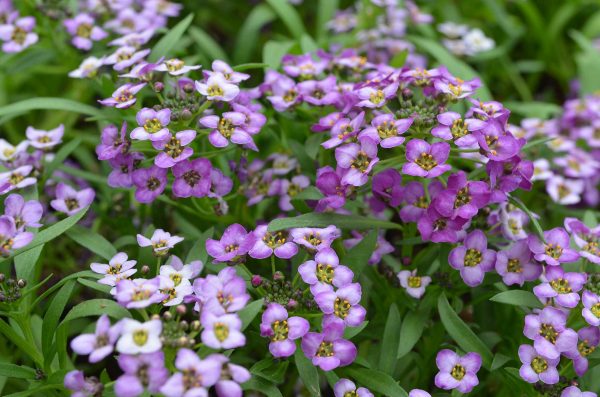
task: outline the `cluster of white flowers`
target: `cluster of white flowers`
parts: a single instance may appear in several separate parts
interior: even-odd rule
[[[460,56],[471,56],[494,49],[495,45],[494,40],[486,36],[480,29],[474,28],[470,28],[469,26],[452,22],[445,22],[438,25],[438,31],[447,37],[441,40],[445,47],[454,54]]]

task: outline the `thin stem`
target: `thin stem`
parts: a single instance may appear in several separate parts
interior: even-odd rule
[[[276,271],[275,260],[275,256],[273,255],[271,255],[271,265],[272,275],[274,276]]]

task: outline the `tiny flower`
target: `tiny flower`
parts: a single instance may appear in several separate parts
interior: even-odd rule
[[[326,316],[325,317],[337,318],[341,320],[345,326],[354,327],[358,326],[364,321],[366,314],[366,309],[359,304],[361,299],[362,294],[361,285],[358,283],[354,283],[341,287],[335,291],[331,289],[316,294],[314,298],[316,303]]]
[[[235,263],[241,261],[245,255],[253,248],[256,238],[253,233],[248,233],[244,227],[238,224],[233,224],[226,229],[219,241],[212,239],[207,239],[206,244],[207,252],[215,259],[214,262],[228,262]]]
[[[516,209],[507,212],[506,205],[505,205],[501,205],[500,216],[500,221],[502,225],[502,232],[505,237],[513,241],[524,240],[528,239],[528,234],[524,228],[529,222],[529,218],[526,213],[520,210]]]
[[[573,237],[577,246],[580,248],[579,253],[582,257],[596,264],[600,264],[600,249],[599,245],[600,241],[600,227],[589,228],[582,222],[574,218],[565,218],[565,228]]]
[[[211,66],[213,71],[204,71],[208,76],[221,75],[228,82],[236,84],[241,82],[250,78],[250,75],[243,73],[235,72],[233,68],[223,61],[219,60],[214,60]]]
[[[29,16],[27,17],[20,18],[5,24],[0,24],[0,40],[4,41],[2,46],[2,50],[7,53],[13,53],[20,52],[26,48],[34,44],[38,41],[38,34],[31,32],[35,27],[36,22],[34,17]]]
[[[206,82],[196,81],[195,84],[196,90],[201,94],[207,97],[207,100],[214,101],[222,101],[229,102],[239,95],[240,90],[238,86],[227,81],[227,80],[221,73],[216,73],[207,78]]]
[[[99,160],[108,160],[114,158],[119,154],[125,155],[129,149],[130,143],[126,136],[127,130],[127,123],[123,122],[120,130],[114,125],[109,125],[102,130],[101,137],[101,143],[96,148],[96,152]]]
[[[10,255],[12,251],[24,247],[32,241],[34,236],[32,232],[18,231],[16,227],[14,220],[10,217],[4,215],[0,217],[0,257]]]
[[[103,105],[111,107],[115,107],[121,109],[129,108],[136,103],[137,99],[135,95],[147,84],[143,82],[142,83],[132,84],[128,83],[120,87],[115,91],[113,93],[111,97],[103,100],[99,100],[98,102]]]
[[[95,332],[94,334],[82,334],[78,336],[71,341],[71,347],[73,351],[80,355],[89,355],[89,359],[90,363],[95,363],[100,361],[107,356],[112,353],[114,345],[120,334],[120,322],[111,328],[110,321],[107,315],[103,314],[97,321]]]
[[[568,308],[575,308],[579,302],[580,298],[578,293],[583,287],[587,280],[587,273],[582,273],[570,272],[566,273],[560,266],[551,266],[546,269],[545,278],[547,281],[532,288],[536,296],[541,299],[553,298],[558,305]]]
[[[398,207],[404,197],[404,190],[401,183],[402,182],[402,178],[399,172],[393,168],[389,168],[374,175],[372,182],[372,189],[374,197],[384,205],[388,205],[391,207]]]
[[[458,217],[453,219],[442,216],[433,206],[430,206],[417,221],[417,227],[424,241],[457,243],[464,235],[463,228],[466,222],[465,219]]]
[[[355,186],[362,186],[368,182],[368,176],[372,169],[379,160],[377,156],[377,143],[371,139],[366,137],[361,139],[359,144],[355,143],[351,143],[338,147],[335,151],[336,160],[339,166],[346,170],[342,179],[342,184],[347,184]]]
[[[113,65],[113,69],[118,72],[122,71],[140,62],[150,53],[150,49],[146,49],[138,51],[137,47],[127,46],[123,46],[118,49],[112,54],[105,58],[105,65]]]
[[[192,142],[196,136],[196,132],[193,130],[186,130],[175,133],[175,135],[168,134],[164,139],[152,142],[155,149],[163,151],[155,157],[155,165],[162,168],[170,168],[181,161],[185,160],[193,154],[193,149],[185,146]]]
[[[310,285],[311,291],[314,295],[324,291],[333,290],[333,287],[340,288],[345,286],[351,283],[354,275],[352,271],[345,266],[339,264],[339,258],[333,249],[326,247],[318,251],[314,260],[310,260],[305,262],[299,266],[298,271],[304,282]]]
[[[175,360],[175,366],[180,372],[175,372],[165,383],[160,390],[166,397],[179,397],[208,396],[207,389],[216,384],[221,374],[221,362],[210,358],[210,356],[205,359],[201,359],[195,351],[186,348],[178,350]]]
[[[71,187],[61,182],[56,186],[56,198],[49,203],[56,211],[62,212],[70,216],[75,214],[91,204],[94,201],[95,193],[92,188],[87,188],[77,191]]]
[[[544,357],[553,360],[559,358],[561,353],[576,348],[578,337],[576,332],[566,327],[566,314],[556,308],[547,306],[537,314],[530,314],[525,317],[524,335],[534,341],[534,347],[537,352]]]
[[[291,201],[297,194],[301,192],[310,185],[310,180],[307,176],[303,175],[296,175],[290,180],[284,179],[280,179],[278,188],[280,196],[278,204],[279,204],[279,208],[283,211],[292,211],[294,208]]]
[[[17,158],[20,154],[24,153],[29,145],[30,144],[28,140],[24,140],[18,144],[14,146],[7,141],[0,138],[0,161],[9,162]]]
[[[92,270],[96,273],[105,275],[102,279],[98,280],[99,283],[111,286],[115,286],[119,280],[128,278],[137,272],[137,269],[132,268],[136,265],[137,261],[128,259],[127,253],[119,252],[111,258],[108,264],[92,263],[90,266]]]
[[[504,161],[518,154],[521,147],[524,143],[524,139],[518,140],[503,128],[503,126],[497,121],[489,121],[485,127],[474,132],[474,134],[480,147],[489,159],[497,161]]]
[[[501,275],[505,284],[508,285],[518,284],[519,286],[523,285],[525,281],[531,281],[535,280],[541,275],[543,268],[532,261],[532,256],[526,240],[521,240],[516,242],[508,249],[498,251],[496,258],[495,268],[499,275]]]
[[[236,275],[235,267],[226,267],[216,275],[209,275],[204,279],[197,279],[194,283],[194,292],[204,304],[208,308],[216,314],[236,312],[244,308],[250,299],[250,295],[246,292],[246,285],[244,279]]]
[[[167,183],[167,169],[162,168],[155,166],[137,169],[131,173],[132,181],[136,187],[135,198],[141,203],[149,203],[151,202],[164,191]]]
[[[376,87],[368,85],[362,88],[357,91],[357,95],[360,101],[356,106],[362,107],[373,108],[377,108],[381,107],[385,105],[388,99],[394,97],[398,89],[398,82],[388,83],[384,88]]]
[[[426,287],[431,283],[431,277],[427,276],[417,276],[417,271],[415,268],[412,272],[408,270],[404,270],[400,271],[397,275],[401,286],[406,289],[407,293],[414,298],[419,299],[424,295]]]
[[[581,200],[581,195],[584,189],[584,183],[582,180],[574,179],[567,179],[559,175],[554,175],[548,179],[546,186],[546,190],[554,202],[564,205],[570,205],[579,203]]]
[[[92,397],[98,395],[98,393],[102,393],[103,385],[94,378],[85,378],[83,371],[74,370],[67,373],[64,378],[64,387],[72,392],[71,397]]]
[[[485,122],[475,118],[468,118],[463,120],[459,114],[455,112],[450,111],[441,114],[436,117],[440,125],[432,129],[431,134],[436,137],[446,140],[453,140],[458,147],[467,147],[471,146],[477,142],[475,136],[471,133],[485,127]]]
[[[174,196],[183,198],[188,197],[203,197],[208,195],[211,184],[211,174],[212,166],[209,160],[204,158],[197,158],[191,161],[187,160],[181,161],[176,163],[172,170],[175,180],[173,183],[173,192]]]
[[[372,393],[367,389],[363,387],[356,387],[355,383],[348,379],[342,378],[334,384],[334,397],[344,397],[348,396],[365,397],[374,397],[373,393]]]
[[[121,336],[117,342],[116,349],[119,353],[128,354],[153,353],[161,349],[162,345],[160,338],[162,331],[162,322],[159,320],[152,320],[142,323],[132,319],[124,319],[123,322]]]
[[[215,115],[211,115],[203,117],[199,120],[199,123],[204,126],[212,129],[208,137],[211,144],[216,147],[227,147],[230,141],[236,144],[247,146],[253,150],[257,150],[251,135],[241,127],[246,122],[246,115],[238,112],[224,112],[221,117]]]
[[[368,127],[361,132],[358,138],[367,137],[372,139],[384,148],[391,148],[399,146],[404,142],[405,138],[400,136],[409,129],[413,122],[413,118],[402,119],[398,120],[391,114],[383,114],[375,117],[371,122],[371,127]]]
[[[161,229],[156,229],[153,233],[152,237],[150,239],[140,234],[137,235],[137,241],[140,247],[145,247],[152,246],[153,251],[154,255],[159,256],[166,256],[169,250],[173,248],[175,245],[184,240],[184,238],[177,236],[171,234]]]
[[[302,339],[301,348],[305,355],[312,361],[313,365],[317,366],[325,371],[330,371],[341,366],[345,366],[351,364],[355,359],[357,355],[357,350],[355,345],[350,341],[343,339],[344,325],[340,322],[335,321],[324,325],[322,333],[308,332]]]
[[[26,202],[22,196],[18,194],[9,194],[4,201],[4,213],[7,217],[12,218],[13,221],[17,230],[21,231],[26,227],[38,227],[42,226],[39,222],[43,214],[43,208],[39,201],[34,200],[30,200]]]
[[[228,314],[216,315],[208,311],[203,311],[201,318],[201,322],[204,329],[201,335],[202,342],[209,347],[216,349],[231,349],[244,346],[246,342],[246,338],[241,331],[241,321],[237,314]]]
[[[309,330],[309,324],[307,320],[301,317],[289,317],[286,309],[281,305],[277,303],[270,303],[262,316],[262,321],[260,325],[261,332],[261,336],[270,338],[269,350],[273,356],[277,358],[288,357],[294,354],[296,347],[294,340],[303,337]]]
[[[26,135],[30,145],[38,149],[48,149],[54,147],[62,142],[62,138],[64,134],[64,127],[62,124],[54,129],[47,131],[43,130],[39,130],[32,127],[28,127],[26,131]]]
[[[541,242],[539,238],[534,235],[530,235],[528,239],[528,244],[530,249],[534,255],[535,259],[542,262],[546,262],[548,265],[557,266],[563,263],[574,262],[579,258],[579,254],[574,250],[570,248],[570,241],[569,236],[563,228],[558,227],[544,232],[545,243]]]
[[[419,389],[414,389],[410,391],[408,397],[431,397],[431,394],[423,390]]]
[[[440,370],[435,377],[435,385],[445,390],[457,389],[462,393],[469,393],[473,388],[479,384],[477,373],[481,366],[481,356],[473,352],[468,353],[462,357],[449,349],[444,349],[437,353],[436,362],[437,366]]]
[[[69,34],[73,37],[71,42],[76,48],[87,51],[91,49],[94,41],[98,41],[107,37],[108,33],[101,28],[95,25],[95,20],[91,15],[83,13],[75,16],[74,18],[66,19],[63,22]]]
[[[561,397],[597,397],[597,394],[593,392],[586,391],[582,391],[576,386],[569,386],[563,390],[560,396]]]
[[[162,109],[158,111],[148,108],[143,108],[137,113],[136,118],[139,127],[135,128],[131,133],[131,138],[134,139],[141,140],[162,141],[169,138],[169,131],[167,126],[170,122],[171,110],[167,108]]]
[[[593,353],[600,343],[600,328],[593,326],[583,328],[578,331],[579,342],[575,348],[563,353],[565,356],[573,360],[573,366],[577,375],[582,377],[588,371],[589,365],[588,356]]]
[[[338,101],[341,95],[336,89],[336,76],[329,76],[320,81],[312,80],[306,80],[299,83],[297,88],[304,101],[314,106],[320,106],[331,105]]]
[[[164,354],[161,350],[153,353],[135,355],[123,354],[119,355],[118,360],[119,367],[123,370],[124,374],[119,377],[116,381],[114,387],[115,394],[119,397],[136,397],[143,394],[145,389],[150,393],[157,394],[168,379],[169,373],[164,364]]]
[[[582,315],[587,322],[589,324],[593,326],[600,326],[600,297],[596,293],[586,290],[582,293],[582,300],[583,304]]]
[[[433,180],[427,187],[428,195],[425,194],[425,189],[421,182],[413,181],[407,183],[403,190],[404,200],[407,204],[400,209],[400,216],[401,220],[406,223],[411,222],[417,222],[425,214],[427,209],[429,206],[429,201],[427,196],[434,197],[445,188],[439,181]]]
[[[426,141],[419,139],[413,139],[406,145],[406,157],[408,162],[403,165],[402,171],[404,174],[421,177],[432,178],[436,177],[446,172],[451,169],[450,165],[444,163],[448,158],[450,147],[448,143],[442,142],[437,142],[430,145]]]
[[[296,244],[304,246],[309,249],[318,251],[331,245],[334,240],[341,236],[341,233],[339,229],[333,225],[331,225],[325,228],[296,228],[291,230],[290,234],[293,240]]]
[[[432,203],[438,212],[446,217],[454,218],[459,217],[466,219],[471,219],[477,214],[479,210],[489,204],[491,194],[488,183],[481,181],[468,181],[466,173],[462,170],[448,177],[447,187],[448,188],[437,194]]]
[[[256,241],[252,249],[248,253],[250,257],[257,259],[264,259],[274,254],[276,257],[284,259],[289,259],[296,255],[298,251],[298,247],[294,242],[287,240],[289,239],[287,231],[269,232],[267,230],[267,225],[260,225],[254,231]]]
[[[186,63],[183,60],[174,58],[174,59],[165,60],[155,68],[156,71],[167,72],[171,75],[174,76],[185,74],[192,70],[196,70],[202,67],[199,65],[195,65],[189,66],[184,64]]]
[[[535,383],[540,381],[546,384],[556,384],[559,380],[559,374],[556,368],[560,360],[559,358],[547,358],[541,355],[531,345],[521,345],[518,350],[519,358],[523,364],[519,371],[520,376],[526,381],[530,383]]]
[[[531,179],[532,181],[543,180],[547,180],[554,175],[551,169],[550,163],[546,158],[536,159],[533,163],[534,167],[534,173]]]
[[[460,270],[461,276],[467,285],[473,287],[479,285],[483,280],[485,273],[493,269],[496,259],[496,252],[487,248],[487,239],[484,233],[480,230],[475,230],[466,236],[464,240],[464,245],[454,248],[449,255],[449,265],[456,269]]]
[[[469,81],[465,81],[455,78],[450,79],[435,79],[434,84],[435,88],[441,93],[445,94],[453,100],[465,98],[473,94],[477,88],[481,85],[479,79],[474,79]]]
[[[327,149],[335,147],[357,136],[363,124],[365,113],[361,112],[353,118],[342,118],[336,121],[330,130],[331,138],[323,143],[322,146]]]
[[[119,304],[128,308],[144,308],[156,303],[162,302],[168,296],[159,290],[160,284],[160,280],[157,276],[156,278],[150,279],[139,278],[134,280],[125,279],[121,279],[116,282],[115,297]]]
[[[82,61],[79,67],[68,74],[70,78],[77,78],[81,79],[86,78],[92,78],[96,76],[98,71],[105,63],[105,57],[98,58],[93,56],[90,56]]]
[[[250,372],[244,367],[229,362],[229,360],[226,356],[219,354],[211,354],[206,358],[218,361],[222,364],[221,376],[215,387],[217,397],[243,397],[243,391],[240,385],[250,380],[251,376]]]

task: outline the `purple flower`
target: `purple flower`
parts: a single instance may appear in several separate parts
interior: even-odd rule
[[[341,232],[335,225],[331,225],[325,228],[297,228],[291,229],[290,234],[293,240],[296,244],[304,246],[309,249],[318,251],[331,245],[333,241],[341,236]]]
[[[374,108],[378,108],[383,106],[386,104],[387,100],[395,96],[399,86],[398,82],[390,83],[383,87],[376,87],[369,85],[359,89],[357,92],[357,95],[360,100],[357,105],[359,107]]]
[[[545,243],[541,242],[537,236],[533,235],[529,235],[528,244],[530,249],[534,255],[535,259],[541,262],[545,262],[549,265],[554,266],[560,265],[561,263],[574,262],[579,259],[579,254],[574,250],[570,248],[569,236],[563,228],[558,227],[544,232]]]
[[[576,348],[578,338],[576,333],[571,329],[566,328],[566,314],[563,312],[553,307],[546,307],[537,314],[530,314],[525,317],[524,335],[534,341],[535,350],[544,357],[550,359],[558,359],[561,353]]]
[[[355,359],[357,355],[357,350],[355,345],[350,341],[343,339],[344,325],[340,322],[335,321],[324,325],[322,333],[308,332],[302,339],[301,346],[302,350],[307,357],[312,360],[313,365],[317,366],[325,371],[330,371],[341,366],[345,366],[351,364]]]
[[[432,178],[436,177],[446,172],[452,168],[449,164],[444,164],[448,157],[450,149],[450,144],[443,142],[437,142],[430,145],[425,141],[421,139],[413,139],[406,145],[406,157],[409,162],[404,164],[402,170],[404,174],[421,177]]]
[[[299,266],[298,271],[304,282],[310,285],[311,291],[314,295],[326,291],[333,290],[333,287],[340,288],[345,286],[351,283],[354,275],[352,271],[345,266],[339,264],[339,258],[333,249],[326,247],[318,251],[314,260],[310,260],[305,262]]]
[[[214,101],[222,101],[229,102],[239,95],[240,90],[238,86],[229,82],[222,73],[213,73],[205,82],[197,81],[195,83],[196,90],[201,94],[207,97],[207,100]]]
[[[571,272],[567,273],[559,266],[547,267],[545,275],[546,282],[534,287],[533,291],[537,297],[541,299],[553,298],[558,305],[568,308],[575,308],[579,302],[580,298],[578,293],[583,287],[587,280],[587,274]]]
[[[12,144],[5,140],[0,138],[0,161],[4,162],[9,163],[17,158],[22,155],[26,154],[26,151],[29,145],[30,144],[28,140],[24,140],[18,144],[13,146]]]
[[[26,135],[29,142],[31,146],[37,149],[48,149],[54,147],[62,142],[62,138],[64,134],[64,127],[62,124],[54,129],[47,131],[43,130],[39,130],[32,127],[28,127],[26,131]]]
[[[559,380],[559,374],[556,368],[560,360],[559,358],[548,358],[541,355],[531,345],[521,345],[518,350],[519,358],[523,364],[519,371],[520,376],[526,381],[530,383],[535,383],[540,381],[546,384],[556,384]]]
[[[387,204],[391,207],[397,207],[402,202],[403,196],[402,178],[399,172],[391,167],[374,175],[372,182],[372,189],[374,197],[383,209]]]
[[[101,384],[96,379],[90,378],[85,378],[83,371],[74,370],[67,373],[64,378],[64,387],[72,391],[71,397],[92,397],[98,395],[98,393],[102,393],[103,388]]]
[[[593,228],[589,228],[579,220],[575,218],[565,218],[564,224],[566,229],[573,237],[577,245],[580,249],[579,254],[593,263],[600,264],[600,249],[599,245],[600,241],[600,226]]]
[[[135,198],[141,203],[149,203],[155,200],[165,189],[167,182],[167,169],[161,168],[156,166],[152,166],[148,168],[140,168],[132,172],[132,181],[136,187]]]
[[[565,356],[573,360],[574,369],[578,376],[583,376],[588,371],[589,363],[587,357],[592,353],[593,353],[600,343],[600,329],[596,326],[584,327],[578,331],[578,336],[580,341],[574,349],[564,352]]]
[[[339,288],[335,291],[331,289],[326,290],[315,295],[315,301],[328,320],[339,319],[346,326],[354,327],[358,326],[364,321],[366,314],[366,309],[359,304],[361,299],[362,294],[361,285],[358,283],[352,283]]]
[[[320,81],[310,80],[303,81],[297,85],[298,91],[304,101],[315,106],[322,106],[331,105],[338,101],[341,95],[337,90],[336,77],[331,75]]]
[[[36,22],[34,17],[29,16],[20,18],[5,24],[0,24],[0,40],[4,41],[2,46],[2,50],[7,53],[14,53],[19,52],[32,45],[38,41],[38,34],[31,32],[35,27]]]
[[[481,366],[481,357],[478,353],[470,352],[462,357],[449,349],[444,349],[438,352],[436,359],[436,364],[440,371],[435,377],[435,385],[445,390],[457,389],[462,393],[469,393],[473,388],[479,384],[477,373]]]
[[[322,143],[322,146],[327,149],[335,147],[357,136],[363,124],[365,113],[361,112],[352,119],[348,118],[342,118],[335,122],[330,131],[331,137],[330,139]]]
[[[448,177],[447,188],[438,194],[437,194],[433,201],[433,205],[438,212],[444,216],[452,218],[460,217],[468,220],[474,217],[478,212],[478,210],[484,207],[488,204],[491,195],[488,184],[482,181],[468,181],[466,172],[460,171]]]
[[[4,187],[4,191],[1,193],[5,193],[16,189],[25,187],[36,183],[37,181],[35,177],[28,176],[33,172],[33,165],[25,165],[7,172],[0,173],[0,187]]]
[[[127,128],[127,123],[123,122],[120,132],[115,125],[108,125],[102,130],[101,137],[101,143],[96,147],[96,151],[99,160],[106,160],[115,158],[119,154],[125,155],[129,149],[130,143],[126,138]]]
[[[214,60],[211,65],[212,71],[207,70],[204,73],[209,76],[220,75],[228,82],[236,84],[241,82],[250,78],[249,74],[237,72],[229,65],[225,62],[221,60]]]
[[[443,216],[434,207],[429,207],[417,221],[417,227],[424,241],[457,243],[464,235],[463,228],[466,222],[466,219],[460,218],[451,219]]]
[[[548,180],[546,184],[546,190],[554,202],[563,205],[570,205],[579,203],[581,200],[581,194],[583,193],[585,185],[583,180],[575,179],[568,179],[558,175],[553,175]]]
[[[171,110],[167,108],[162,109],[158,111],[148,108],[143,108],[137,113],[136,118],[138,125],[131,133],[131,138],[139,140],[163,141],[169,138],[169,131],[167,126],[170,122]]]
[[[279,191],[280,196],[278,204],[279,204],[279,208],[283,211],[292,211],[294,208],[291,201],[297,194],[301,192],[310,185],[310,180],[307,176],[303,175],[295,175],[291,180],[285,179],[279,179],[274,182],[280,181],[277,188]]]
[[[209,311],[203,310],[201,317],[201,322],[204,329],[201,335],[202,342],[209,347],[216,349],[231,349],[244,346],[247,340],[241,330],[242,323],[237,314],[225,314],[217,315]]]
[[[236,224],[231,224],[224,232],[220,240],[207,239],[206,244],[207,253],[214,258],[214,262],[223,262],[234,263],[243,261],[244,257],[254,246],[256,239],[255,235],[252,233],[248,233],[242,225]]]
[[[426,287],[431,283],[431,277],[427,276],[417,276],[417,271],[416,269],[412,271],[406,270],[400,271],[397,275],[401,286],[406,289],[407,293],[414,298],[419,299],[424,295]]]
[[[496,258],[495,268],[499,275],[501,275],[505,284],[508,285],[518,284],[519,286],[523,285],[525,281],[531,281],[535,280],[541,275],[543,268],[532,261],[531,254],[526,240],[521,240],[516,242],[509,248],[505,250],[498,251]]]
[[[410,391],[408,397],[431,397],[431,395],[427,392],[423,390],[419,389],[414,389]]]
[[[521,147],[526,142],[523,140],[518,140],[509,132],[505,131],[502,125],[496,121],[489,121],[484,128],[474,131],[474,134],[477,139],[479,145],[483,150],[488,158],[497,161],[504,161],[518,154]]]
[[[373,140],[369,138],[363,138],[358,143],[350,143],[337,148],[335,151],[335,158],[340,168],[346,169],[344,175],[341,180],[342,184],[347,184],[355,186],[362,186],[368,182],[368,175],[374,166],[379,160],[377,156],[377,143]]]
[[[425,189],[421,182],[413,181],[409,182],[403,189],[403,198],[407,205],[401,208],[400,215],[401,220],[406,223],[411,222],[417,222],[426,212],[429,206],[428,197],[436,197],[438,193],[444,189],[442,183],[434,179],[427,187],[429,195],[425,195]]]
[[[115,91],[113,93],[111,97],[103,100],[99,100],[98,102],[105,106],[114,107],[121,109],[129,108],[136,103],[137,99],[135,95],[147,84],[143,82],[135,84],[128,83],[120,87]]]
[[[300,98],[295,81],[286,76],[277,73],[277,77],[271,86],[272,93],[273,95],[266,97],[271,103],[275,110],[281,112],[286,110],[300,101],[301,97]]]
[[[42,226],[39,222],[43,214],[43,208],[39,201],[34,200],[30,200],[26,202],[22,196],[18,194],[9,194],[4,201],[4,209],[5,215],[13,220],[15,227],[18,231],[23,231],[25,227],[38,227]]]
[[[448,258],[450,266],[460,271],[461,276],[467,285],[473,287],[479,285],[483,280],[485,273],[493,269],[496,259],[496,252],[487,248],[487,239],[484,233],[480,230],[475,230],[467,235],[464,240],[463,245],[455,248],[451,251]]]
[[[119,187],[128,188],[134,186],[132,175],[135,169],[144,157],[141,153],[135,152],[134,153],[122,154],[117,154],[113,159],[109,159],[109,163],[112,168],[112,170],[108,177],[107,183],[111,187]]]
[[[317,169],[317,174],[316,187],[326,196],[319,200],[315,209],[318,212],[322,212],[331,209],[337,209],[343,207],[346,201],[346,196],[349,186],[341,183],[342,174],[340,175],[343,170],[339,168],[336,170],[328,166]]]
[[[83,13],[75,16],[74,18],[66,19],[63,22],[69,34],[73,36],[72,43],[76,48],[83,50],[90,50],[92,47],[93,41],[98,41],[107,37],[108,33],[99,27],[95,26],[95,21],[93,17],[88,14]]]
[[[89,355],[89,359],[90,363],[95,363],[100,361],[107,356],[112,353],[115,343],[120,335],[121,329],[120,323],[115,324],[115,326],[111,327],[109,318],[105,313],[97,321],[95,332],[94,334],[82,334],[78,336],[71,341],[71,347],[73,351],[80,355]]]
[[[220,377],[221,373],[221,362],[212,358],[200,359],[197,353],[192,350],[185,348],[181,348],[177,353],[175,360],[175,366],[180,372],[175,372],[164,384],[160,389],[161,393],[168,397],[199,396],[208,396],[207,389],[216,384]]]
[[[98,58],[93,56],[90,56],[82,61],[82,62],[78,68],[68,73],[68,77],[81,79],[86,78],[92,78],[97,76],[98,71],[105,63],[105,57]]]
[[[587,322],[589,324],[593,326],[600,326],[600,297],[596,293],[586,290],[585,289],[582,295],[582,300],[584,308],[582,310],[582,315]]]
[[[250,295],[246,292],[246,285],[244,279],[236,275],[235,267],[226,267],[216,275],[209,275],[204,279],[197,279],[194,283],[194,291],[207,310],[209,310],[217,314],[236,312],[244,308],[247,303],[250,299]]]
[[[224,112],[221,117],[214,115],[205,116],[199,120],[199,123],[204,126],[212,129],[209,135],[209,140],[212,145],[216,147],[227,147],[229,144],[229,140],[236,144],[243,145],[253,150],[258,151],[250,134],[240,127],[246,122],[246,115],[238,112]]]
[[[12,218],[5,215],[0,216],[0,256],[8,256],[14,250],[24,247],[32,241],[34,236],[32,232],[18,231]]]
[[[267,121],[266,116],[259,112],[253,110],[248,107],[242,105],[237,103],[232,103],[233,110],[238,113],[241,113],[245,115],[245,119],[241,127],[251,135],[257,134],[262,128]]]
[[[137,269],[132,268],[136,265],[137,261],[128,259],[127,253],[119,252],[111,258],[108,264],[92,263],[90,266],[92,270],[96,273],[104,275],[102,279],[98,280],[99,283],[111,286],[116,286],[116,283],[120,280],[128,278],[137,272]]]
[[[436,137],[446,140],[454,140],[454,143],[459,147],[469,147],[476,143],[477,141],[475,137],[471,132],[479,130],[485,126],[485,122],[475,118],[468,118],[463,120],[457,112],[448,111],[437,116],[437,120],[440,125],[432,129],[431,134]]]
[[[597,397],[596,393],[592,392],[584,391],[586,392],[581,391],[577,386],[569,386],[563,390],[560,397]]]
[[[254,231],[255,239],[256,241],[253,247],[248,253],[250,257],[257,259],[263,259],[269,257],[274,254],[276,257],[284,259],[289,259],[296,255],[298,251],[297,245],[293,242],[288,240],[289,239],[287,231],[269,232],[267,230],[267,225],[259,225]]]
[[[160,283],[160,279],[156,277],[152,279],[139,278],[134,280],[125,279],[121,279],[116,282],[116,290],[115,297],[119,304],[127,308],[144,308],[156,303],[163,301],[166,297],[166,294],[164,294],[159,291]]]
[[[400,136],[409,129],[413,122],[413,118],[411,118],[396,120],[392,114],[382,114],[375,117],[371,122],[371,127],[367,127],[360,133],[359,138],[367,137],[374,140],[376,142],[383,148],[391,148],[399,146],[404,142],[405,138]]]
[[[175,178],[173,185],[173,195],[180,198],[193,197],[203,197],[208,195],[211,184],[211,174],[212,166],[209,160],[204,158],[197,158],[191,161],[187,160],[178,162],[173,168],[172,172]]]
[[[152,142],[154,148],[163,151],[155,157],[155,165],[162,168],[169,168],[193,155],[193,149],[185,146],[192,142],[196,136],[196,132],[193,130],[186,130],[175,133],[175,135],[168,134],[164,139]]]
[[[461,99],[466,97],[472,95],[481,84],[478,78],[468,81],[461,80],[452,76],[445,69],[442,73],[442,79],[435,79],[434,84],[435,88],[441,93],[445,94],[452,99]]]
[[[270,303],[262,316],[262,321],[260,325],[261,336],[270,338],[269,350],[273,356],[277,358],[288,357],[294,354],[296,347],[294,340],[302,337],[309,331],[310,325],[306,319],[297,316],[289,317],[286,309],[281,305],[277,303]]]
[[[348,379],[342,378],[334,384],[334,397],[344,397],[348,396],[365,397],[374,397],[373,393],[372,393],[367,389],[363,387],[356,387],[355,383]]]
[[[136,355],[122,354],[118,357],[118,361],[120,368],[125,372],[116,381],[114,388],[117,397],[136,397],[142,394],[146,388],[152,394],[158,393],[167,380],[169,373],[164,364],[164,354],[161,350],[153,353]]]
[[[62,212],[70,216],[75,214],[91,204],[94,201],[95,193],[92,188],[86,188],[80,191],[77,191],[69,186],[61,182],[56,186],[56,198],[49,203],[56,211]]]
[[[394,252],[394,246],[387,241],[382,234],[377,236],[376,246],[375,249],[372,253],[368,261],[368,265],[375,265],[379,263],[384,255]],[[344,247],[348,249],[354,247],[363,240],[364,236],[357,232],[353,232],[354,238],[344,240]]]

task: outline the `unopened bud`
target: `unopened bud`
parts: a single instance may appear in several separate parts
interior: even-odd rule
[[[178,305],[176,308],[177,313],[181,315],[182,315],[186,314],[187,310],[186,306],[184,305]]]
[[[263,280],[261,276],[259,275],[253,275],[251,279],[251,285],[256,288],[261,286],[263,282]]]
[[[142,265],[141,272],[143,274],[147,274],[150,270],[150,269],[148,265],[144,265],[143,267]]]
[[[410,257],[406,256],[404,257],[402,257],[402,264],[405,266],[410,266],[412,261]]]
[[[288,310],[295,310],[298,306],[298,302],[296,300],[292,299],[290,299],[286,305]]]
[[[193,116],[190,110],[186,109],[183,109],[181,112],[181,119],[185,121],[186,121],[190,120]]]
[[[165,321],[169,321],[171,320],[173,316],[172,315],[169,311],[163,313],[163,318]]]
[[[276,271],[273,276],[273,280],[277,281],[282,280],[284,280],[285,276],[284,275],[281,271]]]
[[[159,93],[163,91],[164,89],[164,84],[161,82],[156,82],[154,85],[154,90]]]
[[[27,284],[26,280],[22,279],[19,279],[17,283],[17,286],[22,289],[23,288],[27,285]]]

